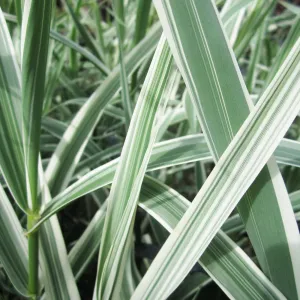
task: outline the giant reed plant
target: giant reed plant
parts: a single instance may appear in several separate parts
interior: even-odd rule
[[[49,0],[0,0],[0,180],[0,270],[1,296],[8,298],[55,299],[199,299],[205,294],[205,287],[214,287],[233,299],[300,299],[300,241],[297,223],[300,217],[299,169],[300,165],[299,121],[297,116],[300,109],[300,13],[298,6],[284,1],[242,0],[231,1],[159,0],[98,1],[64,0],[59,5]],[[93,265],[97,265],[93,272],[89,271]]]

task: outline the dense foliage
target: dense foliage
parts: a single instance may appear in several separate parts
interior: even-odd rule
[[[300,299],[300,239],[298,225],[300,221],[300,118],[300,1],[254,0],[74,0],[0,0],[0,299],[148,299]]]

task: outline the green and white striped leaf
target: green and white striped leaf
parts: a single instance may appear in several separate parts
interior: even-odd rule
[[[239,59],[249,45],[250,40],[252,39],[258,29],[263,23],[266,17],[272,10],[275,6],[277,2],[276,0],[257,0],[254,4],[250,13],[245,21],[242,25],[240,29],[236,40],[234,44],[234,52]]]
[[[52,193],[54,195],[58,194],[68,183],[84,149],[87,140],[92,131],[99,119],[104,107],[111,99],[120,87],[119,82],[120,68],[116,67],[107,78],[91,96],[75,116],[63,136],[55,152],[52,156],[46,171],[46,178]],[[128,75],[147,57],[152,53],[161,33],[161,29],[157,24],[145,39],[138,44],[127,56],[125,59],[125,66]]]
[[[156,137],[157,131],[159,127],[159,118],[162,113],[161,102],[171,66],[172,58],[165,38],[162,37],[158,45],[134,111],[116,172],[113,180],[110,194],[108,200],[107,216],[105,221],[99,256],[97,280],[94,295],[94,299],[109,299],[117,297],[120,291],[122,279],[125,267],[124,263],[127,258],[128,252],[128,248],[137,205],[139,192]]]
[[[26,190],[24,166],[24,162],[21,130],[22,112],[19,103],[21,92],[21,84],[20,71],[15,58],[15,53],[9,32],[1,8],[0,9],[0,93],[0,139],[1,143],[0,152],[0,162],[1,172],[15,200],[25,212],[27,209]]]
[[[133,45],[137,45],[144,37],[146,33],[149,20],[149,16],[151,5],[152,0],[138,0],[137,3],[136,17],[135,24],[135,28],[133,41]],[[132,81],[131,85],[133,90],[136,86],[137,82],[137,69],[132,76]]]
[[[204,160],[211,159],[211,155],[205,142],[203,135],[197,135],[193,136],[189,136],[169,141],[158,143],[153,150],[148,167],[148,170],[155,170],[178,164],[192,162],[198,160]],[[116,169],[119,162],[119,158],[114,160],[99,167],[83,176],[73,184],[66,189],[45,206],[40,219],[39,220],[36,225],[37,226],[54,214],[76,199],[111,183],[113,180]]]
[[[207,138],[208,145],[211,150],[215,161],[219,159],[243,123],[253,105],[246,90],[243,80],[232,51],[229,47],[215,8],[211,2],[201,5],[195,1],[181,1],[173,0],[160,2],[158,12],[169,42],[190,94],[203,131]],[[297,275],[297,255],[294,249],[294,241],[299,235],[296,223],[286,189],[275,161],[271,159],[255,181],[238,206],[238,210],[245,224],[246,229],[262,269],[271,280],[288,298],[296,299],[298,286]],[[272,5],[258,0],[256,10],[263,5]],[[289,221],[289,227],[285,226]],[[197,59],[198,64],[194,64]]]
[[[232,242],[224,233],[219,232],[216,239],[210,244],[199,262],[222,288],[228,295],[235,299],[284,299],[283,295],[277,290],[237,245]],[[154,179],[150,177],[146,176],[142,186],[139,205],[171,232],[176,225],[180,220],[191,203],[174,190]],[[69,256],[70,262],[73,266],[73,259],[76,269],[83,270],[90,261],[93,254],[99,247],[100,242],[99,237],[103,229],[104,211],[104,206],[95,216],[82,236],[71,251]]]
[[[183,164],[195,161],[211,161],[213,160],[203,135],[201,134],[195,134],[173,139],[155,144],[150,160],[150,165],[148,166],[148,170],[154,170],[176,165]],[[90,139],[84,153],[87,158],[81,160],[78,165],[75,173],[82,173],[85,169],[89,170],[100,164],[104,161],[112,158],[118,155],[121,151],[121,145],[116,145],[108,148],[103,151]],[[287,139],[283,139],[275,152],[275,156],[278,163],[299,167],[300,167],[300,142]],[[45,116],[42,121],[42,128],[52,134],[60,139],[68,125],[56,120]],[[82,184],[88,180],[88,175],[82,179]],[[99,168],[99,173],[101,173],[102,168],[106,168],[103,166]],[[97,171],[93,176],[99,176]],[[174,119],[173,115],[172,120],[178,122]]]
[[[238,232],[244,229],[244,228],[242,220],[238,214],[236,214],[227,219],[227,220],[222,227],[222,230],[228,234],[236,232]],[[291,202],[297,221],[299,220],[297,217],[298,213],[299,215],[300,205],[300,191],[297,191],[290,194],[289,195]]]
[[[297,167],[300,167],[300,142],[287,139],[283,139],[280,144],[277,148],[274,154],[278,163],[280,163]]]
[[[220,15],[221,18],[230,43],[230,45],[235,45],[234,44],[236,40],[244,18],[247,6],[249,5],[249,2],[243,0],[239,1],[237,1],[227,0],[221,10]],[[228,13],[232,12],[232,14]]]
[[[241,249],[220,230],[213,239],[201,257],[199,263],[231,299],[284,299],[284,296],[272,284]],[[191,203],[178,193],[172,189],[154,179],[147,177],[143,184],[140,202],[140,206],[164,226],[168,231],[172,233],[174,229],[188,209]],[[148,299],[156,299],[155,297]],[[158,299],[165,299],[159,297]],[[133,295],[132,299],[135,299]]]
[[[6,244],[0,245],[0,284],[4,297],[11,294],[21,297],[12,285],[19,286],[22,294],[43,299],[79,299],[76,280],[80,289],[99,249],[105,221],[107,199],[114,177],[118,177],[117,168],[124,158],[119,157],[131,121],[135,122],[120,95],[134,106],[148,71],[161,30],[157,21],[157,14],[150,0],[114,0],[120,9],[112,10],[111,1],[97,1],[68,0],[69,8],[52,3],[56,8],[51,22],[50,37],[55,39],[49,45],[45,92],[43,99],[43,119],[40,128],[38,155],[46,171],[49,161],[53,168],[45,175],[40,165],[36,185],[42,184],[43,195],[38,191],[35,211],[28,207],[22,129],[21,75],[16,60],[21,66],[20,28],[23,14],[25,22],[32,20],[23,11],[23,0],[0,0],[2,10],[17,15],[3,14],[10,23],[7,32],[0,39],[0,127],[4,134],[0,139],[0,170],[0,181],[5,194],[5,208],[0,213],[1,233],[13,230],[11,223],[14,219],[23,225],[27,217],[29,231],[22,237],[22,228],[5,237]],[[238,54],[242,72],[252,90],[251,98],[256,102],[287,56],[298,38],[296,6],[280,7],[282,1],[268,0],[210,0],[217,4],[221,15],[218,21],[216,11],[211,14],[207,11],[210,1],[194,1],[209,25],[195,21],[194,11],[187,17],[184,8],[178,13],[183,20],[177,31],[186,34],[179,42],[183,53],[188,46],[193,55],[184,57],[183,66],[193,63],[189,81],[178,60],[179,71],[174,69],[169,81],[176,77],[171,95],[161,100],[169,99],[165,115],[160,118],[160,128],[156,125],[150,130],[149,147],[134,155],[129,160],[138,164],[133,179],[128,168],[122,169],[124,181],[132,179],[120,217],[113,224],[116,228],[104,267],[104,298],[125,300],[130,299],[141,280],[141,275],[154,268],[153,257],[170,235],[181,234],[175,228],[192,204],[162,182],[166,181],[191,197],[200,188],[246,118],[252,105],[231,50],[228,56],[228,42],[224,44],[224,31]],[[300,221],[299,192],[291,194],[291,206],[274,158],[265,168],[265,177],[259,175],[256,191],[250,187],[252,193],[236,207],[237,200],[254,178],[255,166],[245,165],[249,172],[241,173],[252,178],[241,183],[239,157],[233,155],[237,162],[224,171],[220,168],[220,186],[212,179],[215,190],[204,185],[205,201],[200,201],[199,218],[194,222],[196,234],[187,230],[183,254],[174,253],[174,268],[161,275],[166,278],[167,295],[144,296],[148,299],[198,299],[204,285],[216,283],[230,299],[299,299],[294,285],[299,260],[288,260],[297,256],[299,237],[294,220]],[[293,191],[300,188],[297,178],[300,164],[299,117],[287,131],[287,136],[297,141],[279,138],[273,143],[278,143],[274,155],[281,168],[288,190]],[[78,241],[66,245],[55,214],[77,199],[78,212],[69,207],[60,217],[64,225],[70,208],[72,221],[88,228]],[[145,285],[154,283],[154,293],[166,290],[155,276]],[[184,81],[191,83],[197,92],[191,103]],[[28,249],[22,259],[16,235],[24,240]],[[30,246],[29,239],[39,236],[40,248]],[[18,150],[10,142],[16,132],[20,140]],[[183,280],[192,258],[195,264],[187,278]],[[200,37],[195,35],[195,28],[202,27],[204,34]],[[250,157],[253,151],[242,144],[240,154],[246,149]],[[255,47],[259,30],[261,47]],[[270,151],[268,147],[257,144],[261,151]],[[120,49],[124,51],[123,64],[119,59]],[[15,46],[16,56],[9,44],[11,38]],[[281,97],[281,89],[275,87],[273,92]],[[116,31],[115,21],[119,23],[122,33]],[[207,127],[200,126],[196,113]],[[178,5],[188,4],[190,0],[181,0]],[[75,245],[68,256],[65,249]],[[292,93],[291,84],[287,83],[287,92]],[[159,273],[168,257],[157,268]],[[232,169],[236,176],[235,181],[230,177]],[[24,273],[21,265],[24,258],[26,263]],[[67,230],[73,237],[77,238],[76,232]],[[7,256],[6,265],[1,262],[3,256]],[[281,118],[284,127],[286,122],[284,113]],[[148,38],[148,34],[156,37],[151,42]],[[100,207],[99,212],[92,218],[93,212]],[[169,6],[176,5],[176,0],[171,0]],[[215,201],[210,208],[210,195]],[[218,22],[221,30],[215,34]],[[154,133],[157,129],[158,133],[154,144]],[[145,175],[147,170],[155,179]],[[39,0],[25,0],[31,4]],[[252,140],[250,132],[245,140]],[[118,212],[119,204],[112,208]],[[131,148],[138,137],[134,136]],[[222,192],[223,186],[230,195]],[[201,268],[200,272],[194,273],[196,268]],[[202,70],[195,74],[194,68]],[[232,188],[231,183],[240,182]],[[136,221],[135,212],[139,204]],[[209,61],[204,67],[203,60]],[[244,216],[243,222],[238,211]],[[235,239],[234,243],[226,234]]]
[[[42,279],[44,283],[47,299],[80,299],[74,276],[72,272],[68,257],[66,248],[61,229],[57,217],[53,216],[50,220],[42,225],[39,230],[40,234],[39,234],[41,246],[41,265],[43,273]],[[51,201],[51,196],[45,180],[42,167],[40,162],[39,168],[39,172],[41,195],[43,202],[47,203],[47,202]]]
[[[22,97],[23,119],[22,125],[23,131],[23,138],[24,156],[26,177],[27,193],[27,199],[29,208],[33,211],[38,210],[37,196],[38,182],[38,163],[40,139],[40,129],[43,106],[44,90],[48,48],[51,18],[52,2],[45,0],[26,0],[24,4],[24,11],[22,23],[21,41],[22,65]]]
[[[189,95],[187,89],[186,89],[183,95],[183,99],[187,116],[187,117],[189,124],[190,130],[192,133],[196,133],[200,131],[200,125],[197,119],[196,113],[195,111]],[[206,179],[206,175],[205,168],[204,164],[198,161],[196,162],[195,163],[195,174],[196,186],[197,190],[199,190]]]
[[[28,277],[28,262],[27,243],[22,228],[13,208],[1,185],[0,186],[0,234],[1,238],[0,249],[0,261],[12,283],[18,292],[25,296],[28,295],[27,289]]]
[[[124,5],[122,0],[113,0],[113,6],[115,14],[115,24],[118,38],[119,54],[120,75],[121,95],[125,116],[125,120],[126,130],[128,130],[133,111],[129,90],[129,87],[127,78],[126,69],[124,63],[124,37],[126,28],[125,26],[124,9]]]
[[[197,134],[195,135],[190,135],[155,144],[152,152],[148,166],[148,171],[158,170],[164,168],[199,161],[213,161],[213,159],[206,142],[203,134]],[[119,162],[119,158],[116,159],[97,168],[89,172],[83,176],[58,195],[50,202],[45,206],[40,219],[35,226],[37,226],[75,200],[85,195],[109,184],[112,182],[117,166]],[[279,146],[275,152],[277,160],[281,163],[300,167],[300,142],[283,139]],[[115,154],[119,151],[117,146],[115,150],[113,147],[108,148],[108,154],[104,151],[83,161],[78,166],[86,167],[90,168],[95,161],[108,158],[111,153]],[[82,172],[79,168],[78,172]]]
[[[136,45],[145,36],[147,28],[147,24],[150,10],[151,6],[151,0],[138,0],[136,16],[135,30],[134,39],[134,44]]]
[[[51,221],[41,227],[40,233],[41,243],[41,263],[43,267],[43,276],[42,280],[45,284],[46,292],[50,297],[52,299],[66,299],[64,295],[68,295],[70,292],[71,298],[78,293],[76,286],[72,281],[72,276],[68,275],[68,262],[64,243],[57,219],[54,217]],[[12,116],[14,119],[15,124],[17,124],[16,131],[20,136],[22,117],[18,118],[18,112],[21,111],[21,99],[20,94],[16,93],[14,106],[12,106]],[[16,78],[20,78],[20,70],[17,68],[12,69],[10,74]],[[20,81],[16,81],[12,80],[11,82],[16,84],[16,90],[20,89]],[[20,274],[23,274],[22,269],[20,265]],[[59,277],[59,286],[56,282]],[[24,165],[19,168],[24,170]],[[17,256],[14,260],[18,261]],[[23,194],[26,195],[26,189]],[[15,180],[18,179],[16,175]],[[25,182],[25,176],[24,178],[24,184]],[[19,251],[21,251],[20,247]],[[24,259],[26,259],[25,255]]]
[[[44,91],[48,53],[49,37],[51,18],[52,2],[45,0],[26,0],[24,3],[24,11],[22,20],[21,39],[21,43],[22,101],[22,127],[24,160],[24,165],[26,177],[27,202],[29,210],[27,220],[27,226],[29,230],[35,224],[35,216],[39,214],[40,204],[38,193],[38,163],[40,147],[40,140],[41,122],[44,98]],[[31,233],[28,237],[29,272],[28,285],[28,292],[32,298],[36,298],[38,293],[39,261],[39,246],[38,233]]]
[[[176,288],[205,250],[215,235],[268,160],[294,119],[300,107],[300,38],[276,76],[258,102],[255,108],[250,114],[218,162],[191,205],[165,243],[132,296],[132,300],[139,299],[164,299]],[[295,276],[295,281],[299,282],[300,261],[297,257],[300,245],[300,239],[299,234],[293,238],[293,245],[290,249],[293,260],[293,269]],[[298,231],[297,226],[294,220],[286,220],[290,222],[284,225]],[[158,11],[164,10],[160,2],[156,2]],[[297,290],[293,294],[297,299]],[[171,3],[178,4],[177,0]]]
[[[172,189],[151,178],[146,175],[141,191],[141,195],[139,205],[148,211],[148,213],[156,218],[161,224],[167,228],[174,228],[181,218],[185,211],[185,202],[189,207],[190,203]],[[85,269],[86,269],[98,250],[100,243],[100,238],[102,233],[106,209],[105,203],[95,215],[82,235],[71,250],[69,254],[69,260],[75,277],[77,280]],[[242,219],[237,214],[227,219],[221,229],[229,233],[241,231],[243,227]],[[258,277],[258,283],[253,283],[249,285],[253,295],[259,293],[261,293],[261,298],[264,299],[268,293],[268,288],[272,291],[276,291],[276,288],[269,284],[260,292],[261,288],[260,274]],[[300,190],[289,195],[296,213],[300,210]],[[233,278],[233,284],[228,288],[228,284],[222,284],[226,287],[227,293],[230,289],[230,294],[237,298],[241,290],[233,285],[241,280],[234,280],[234,275],[230,275],[229,278]],[[233,270],[238,267],[234,263],[240,260],[233,259],[231,263],[233,267],[225,270]],[[218,267],[220,264],[214,264],[216,269],[215,274],[220,274]],[[243,281],[248,282],[257,277],[255,276],[251,278]],[[245,267],[247,270],[251,269],[246,263]],[[223,282],[218,275],[218,282]],[[239,275],[239,279],[241,279],[245,275]],[[225,249],[226,256],[228,255],[227,249]],[[232,274],[238,274],[234,270]],[[277,292],[274,292],[275,298]],[[181,201],[184,205],[180,205]],[[222,253],[221,257],[225,257]]]

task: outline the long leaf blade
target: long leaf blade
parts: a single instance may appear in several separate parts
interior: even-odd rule
[[[173,51],[176,57],[191,96],[198,117],[215,161],[219,159],[248,115],[250,110],[253,106],[247,92],[235,59],[228,45],[214,6],[210,1],[200,6],[194,1],[181,2],[176,0],[172,2],[164,1],[162,5],[163,9],[158,10],[164,28],[169,32],[168,37]],[[297,281],[293,263],[297,259],[292,249],[294,240],[298,235],[296,220],[288,229],[285,224],[294,218],[287,192],[275,161],[271,159],[238,205],[238,210],[245,224],[246,229],[260,264],[265,273],[272,281],[287,297],[296,298],[297,292]],[[254,12],[260,14],[259,8],[272,6],[274,1],[258,1]],[[193,63],[198,58],[198,64]],[[280,244],[280,251],[276,247]],[[193,39],[196,43],[190,44]],[[291,276],[286,276],[285,272]]]
[[[19,67],[16,62],[15,53],[9,33],[1,8],[0,9],[0,88],[0,137],[2,146],[0,148],[0,161],[1,171],[12,194],[20,207],[25,211],[27,210],[26,192],[23,151],[21,131],[22,112],[19,103],[21,92],[21,80]]]
[[[284,297],[268,280],[263,274],[241,250],[241,249],[220,231],[217,236],[208,247],[199,262],[209,273],[224,291],[230,296],[235,299],[279,299]],[[171,233],[180,220],[190,205],[190,202],[174,190],[158,181],[150,177],[146,176],[142,186],[139,205],[144,209]],[[94,254],[99,248],[100,241],[98,236],[102,234],[105,212],[105,203],[104,206],[98,211],[82,236],[71,251],[69,257],[73,270],[78,270],[79,274],[87,266]],[[211,259],[216,256],[218,259]],[[228,251],[229,247],[232,250]]]
[[[71,267],[68,259],[67,252],[61,229],[58,220],[57,216],[53,216],[50,220],[42,225],[40,229],[40,241],[41,245],[40,249],[41,259],[41,265],[43,272],[43,279],[45,286],[45,292],[47,297],[51,299],[80,299],[79,293]],[[47,202],[51,201],[51,196],[45,180],[43,170],[40,161],[39,168],[40,188],[43,202]]]
[[[0,234],[1,238],[0,249],[0,261],[14,286],[23,296],[28,296],[27,288],[28,278],[28,260],[27,245],[23,230],[11,204],[4,191],[0,184]]]
[[[108,203],[108,212],[105,220],[104,231],[102,236],[98,267],[98,279],[95,292],[97,296],[96,299],[108,299],[117,297],[118,293],[118,286],[117,279],[122,276],[124,269],[121,262],[126,258],[127,253],[125,245],[131,233],[135,211],[137,204],[139,191],[156,136],[158,125],[157,115],[161,110],[160,105],[162,94],[166,85],[171,66],[172,58],[165,38],[163,36],[158,45],[137,103],[131,122],[115,176],[112,185]]]
[[[190,206],[158,254],[137,288],[131,299],[165,298],[177,287],[207,247],[212,239],[265,164],[294,119],[300,107],[300,99],[299,95],[300,89],[300,38],[280,70],[251,113],[226,150]],[[300,261],[294,259],[293,264],[296,280],[298,279]],[[299,234],[295,239],[291,251],[297,252],[300,246]],[[288,225],[293,226],[293,221]]]
[[[174,139],[156,144],[153,149],[148,167],[149,171],[193,162],[198,161],[212,161],[213,159],[208,147],[202,134],[196,134]],[[77,199],[104,186],[108,185],[112,182],[120,158],[116,159],[97,168],[89,172],[83,176],[58,195],[50,202],[45,206],[40,219],[35,226],[38,226],[50,217]],[[283,139],[276,151],[276,156],[279,162],[289,165],[300,167],[300,163],[299,159],[300,153],[300,142]],[[98,158],[98,154],[97,157],[91,155],[91,160],[94,161]],[[109,153],[113,151],[110,147]]]
[[[106,104],[110,101],[112,97],[119,89],[119,80],[120,70],[118,66],[110,74],[97,90],[93,93],[87,102],[82,107],[73,119],[71,123],[66,131],[55,152],[52,156],[46,171],[46,178],[52,193],[55,195],[59,193],[62,187],[65,187],[68,183],[76,165],[81,155],[88,137],[99,120],[101,113]],[[161,33],[160,27],[155,26],[150,34],[137,46],[132,50],[125,60],[125,67],[128,75],[132,72],[146,56],[152,53]]]
[[[40,133],[43,104],[45,79],[49,39],[49,35],[51,19],[52,2],[44,0],[26,0],[24,8],[24,14],[22,22],[22,89],[23,125],[23,138],[24,156],[26,171],[27,197],[29,206],[32,211],[38,210],[37,196],[38,184],[38,163],[40,140]]]

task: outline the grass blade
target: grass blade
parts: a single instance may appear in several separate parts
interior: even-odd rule
[[[280,299],[285,297],[276,289],[262,273],[243,252],[243,251],[220,231],[217,236],[208,247],[203,256],[199,262],[209,273],[229,296],[235,299]],[[146,176],[142,186],[139,205],[164,226],[168,231],[172,231],[190,205],[190,202],[174,190],[154,179],[150,177]],[[93,254],[99,247],[100,242],[99,237],[103,228],[104,212],[104,206],[97,214],[81,238],[71,251],[70,257],[71,265],[73,262],[73,257],[76,258],[75,262],[78,269],[85,268]],[[218,261],[214,262],[214,256],[218,256]],[[89,259],[85,261],[86,253]],[[227,251],[230,247],[231,251]],[[239,284],[242,282],[247,284]],[[71,254],[74,250],[74,255]]]
[[[66,256],[66,252],[64,244],[57,219],[54,217],[51,221],[41,227],[40,237],[41,239],[41,263],[44,272],[43,277],[43,281],[45,284],[46,291],[49,296],[54,299],[61,299],[61,289],[55,283],[58,278],[60,280],[63,292],[63,296],[71,290],[71,295],[76,295],[76,285],[72,285],[72,276],[64,277],[68,269]],[[20,89],[20,80],[13,80],[20,78],[20,70],[16,67],[10,69],[11,83],[15,83],[16,87],[15,86],[14,102],[12,102],[11,111],[11,115],[13,116],[15,124],[16,124],[14,128],[17,134],[21,137],[21,126],[22,122],[21,107],[21,96],[18,92]],[[67,286],[71,286],[70,290],[62,285],[63,281],[67,282]],[[25,172],[20,172],[19,177],[15,176],[15,180],[22,179],[21,175]],[[20,275],[24,274],[24,268],[20,266]],[[20,171],[24,170],[24,161],[20,167]],[[34,259],[38,259],[38,255],[35,250]],[[22,247],[14,249],[22,252]],[[52,269],[54,266],[59,266],[59,268]],[[18,263],[18,258],[16,255],[15,259]],[[2,35],[0,37],[6,37],[8,36],[0,34]],[[26,195],[26,187],[23,195]],[[24,188],[25,186],[25,175],[24,177]],[[63,260],[64,256],[64,250],[65,252],[65,260]],[[16,165],[19,160],[15,160]],[[0,49],[5,49],[4,47],[0,47]],[[11,218],[12,222],[14,220],[12,216]],[[26,259],[26,255],[22,258],[28,260]],[[23,145],[21,141],[19,145]]]
[[[22,24],[22,93],[23,115],[23,129],[24,155],[26,170],[27,193],[28,197],[28,204],[32,212],[37,212],[39,206],[37,202],[38,172],[38,163],[40,139],[40,132],[44,93],[44,89],[48,50],[52,3],[48,1],[32,0],[26,0],[24,8],[24,14]]]
[[[220,16],[222,20],[224,27],[233,19],[235,18],[240,11],[250,5],[253,1],[254,0],[239,0],[237,1],[227,0],[224,5],[221,12]]]
[[[86,45],[95,56],[99,59],[101,58],[101,56],[100,52],[97,47],[95,42],[89,34],[87,30],[85,28],[80,22],[77,17],[69,1],[70,0],[64,0],[64,1],[69,12],[73,20],[75,25],[80,33],[86,44]]]
[[[253,263],[241,249],[236,245],[220,230],[216,235],[199,260],[200,264],[217,283],[230,298],[235,299],[282,299],[284,297]],[[143,185],[140,206],[144,208],[147,212],[163,225],[168,231],[172,233],[183,216],[190,206],[192,204],[182,196],[172,189],[154,179],[147,177]]]
[[[86,49],[78,44],[55,31],[51,31],[51,37],[57,41],[70,48],[81,54],[84,57],[94,64],[94,66],[100,70],[104,75],[108,75],[111,71],[105,66],[101,60],[91,52]]]
[[[115,19],[116,25],[116,29],[118,33],[119,41],[119,46],[120,44],[122,45],[124,41],[125,37],[126,29],[125,23],[126,25],[124,10],[124,4],[122,0],[113,0],[112,2],[113,6]]]
[[[124,270],[123,262],[127,257],[126,245],[131,233],[140,188],[156,136],[158,125],[158,115],[161,111],[160,104],[163,92],[167,82],[172,60],[166,40],[163,36],[158,45],[135,109],[121,155],[117,170],[114,177],[108,202],[108,211],[104,226],[104,231],[102,236],[99,257],[97,281],[95,292],[95,299],[110,299],[118,296],[120,284],[118,282],[122,277]]]
[[[41,258],[41,265],[43,272],[43,281],[45,285],[45,290],[46,296],[50,299],[80,299],[74,276],[71,269],[68,259],[66,247],[57,217],[53,216],[50,220],[42,225],[40,229],[40,235],[41,252],[40,250]],[[43,170],[40,163],[39,170],[40,185],[43,202],[48,203],[47,202],[51,201],[51,196],[44,177]]]
[[[270,82],[278,71],[281,65],[296,42],[299,37],[300,27],[300,15],[296,17],[295,22],[291,29],[290,30],[288,35],[283,45],[274,60],[274,65],[273,63],[270,72],[269,70],[268,76],[266,80],[266,84],[269,84]]]
[[[66,189],[46,205],[40,218],[36,225],[38,226],[52,215],[76,199],[111,183],[112,182],[120,159],[118,158],[90,172],[82,177],[77,181]],[[201,159],[205,160],[211,156],[204,139],[203,135],[198,136],[193,136],[176,139],[175,143],[168,141],[157,144],[151,156],[148,168],[150,170],[154,170],[169,166],[173,166],[177,163],[189,162]],[[204,149],[202,153],[200,150],[203,145]]]
[[[64,123],[52,118],[48,117],[44,117],[42,121],[42,128],[53,135],[59,139],[61,139],[68,126]],[[88,156],[97,154],[102,151],[101,150],[99,146],[94,142],[91,139],[87,144],[85,151]]]
[[[40,147],[40,132],[43,107],[44,94],[44,90],[47,62],[52,3],[46,0],[26,0],[24,4],[24,12],[22,21],[21,40],[22,78],[22,124],[23,140],[24,156],[26,179],[27,199],[29,210],[27,220],[27,226],[29,230],[34,226],[36,221],[36,217],[39,213],[40,205],[38,195],[38,162]],[[39,258],[39,247],[38,232],[33,232],[28,237],[29,272],[28,291],[31,297],[36,297],[39,291],[38,284]]]
[[[50,161],[46,171],[46,178],[52,193],[55,195],[59,193],[62,187],[65,187],[68,183],[71,176],[84,148],[83,146],[96,124],[104,107],[108,103],[119,88],[119,82],[120,70],[117,66],[102,84],[91,96],[75,116],[65,133]],[[149,35],[139,45],[135,47],[125,59],[125,65],[128,76],[146,57],[152,53],[160,35],[161,31],[160,27],[156,26]]]
[[[251,55],[248,67],[247,78],[246,76],[245,82],[249,93],[252,93],[255,87],[257,73],[256,70],[257,65],[258,65],[262,49],[263,40],[266,28],[266,21],[261,27],[258,32],[254,39],[253,44],[251,48]]]
[[[168,39],[181,70],[189,91],[197,114],[203,130],[207,137],[208,145],[212,151],[215,161],[219,159],[248,115],[252,104],[246,89],[236,62],[228,45],[215,9],[210,1],[200,7],[195,1],[181,2],[177,1],[169,2],[165,0],[158,11],[164,28],[168,33]],[[294,239],[297,239],[298,233],[296,226],[296,221],[292,224],[294,218],[287,192],[275,161],[271,159],[267,166],[262,172],[238,205],[238,210],[242,218],[261,267],[265,273],[278,288],[289,298],[297,298],[297,270],[294,269],[293,264],[297,259],[293,250]],[[289,228],[285,225],[288,221],[291,224]],[[192,47],[191,40],[197,41]],[[198,64],[193,63],[198,58]],[[266,5],[259,1],[260,5]]]
[[[91,52],[63,35],[53,30],[50,30],[50,37],[60,43],[73,50],[77,52],[87,59],[89,61],[105,75],[109,75],[110,71],[106,65],[96,56]],[[16,23],[17,21],[16,17],[10,14],[4,13],[4,15],[7,21],[11,22]]]
[[[138,0],[137,6],[136,19],[134,37],[133,43],[136,45],[143,39],[146,33],[149,16],[151,5],[151,0]],[[137,81],[137,74],[138,70],[137,70],[133,73],[132,77],[132,81],[131,85],[133,91],[136,87]]]
[[[15,288],[24,296],[28,296],[27,286],[28,282],[28,260],[27,245],[23,230],[12,206],[1,185],[0,186],[0,234],[1,238],[0,249],[0,261]]]
[[[23,4],[23,0],[14,0],[15,7],[16,13],[18,24],[21,28],[22,20],[22,14]]]
[[[122,1],[118,0],[114,0],[113,3],[115,13],[116,17],[116,29],[118,38],[119,54],[120,73],[121,91],[121,95],[123,103],[123,106],[125,114],[125,118],[126,130],[128,130],[133,111],[129,91],[129,87],[127,78],[126,69],[124,63],[124,56],[123,47],[125,31],[124,18],[124,9]]]
[[[162,168],[198,161],[212,161],[213,159],[204,137],[201,133],[196,135],[191,135],[170,140],[155,144],[148,167],[148,171],[158,170]],[[75,200],[85,195],[109,184],[113,181],[114,174],[120,159],[118,158],[97,168],[89,172],[83,176],[58,195],[44,207],[41,217],[35,226],[38,226],[51,216],[56,213]],[[300,167],[299,155],[300,151],[300,142],[284,139],[276,151],[276,157],[280,163],[288,164]],[[98,156],[92,156],[85,161],[90,164],[98,159]],[[110,148],[109,152],[111,153],[114,150]],[[99,155],[101,157],[102,151]]]
[[[158,254],[137,288],[132,299],[165,298],[173,291],[184,278],[197,260],[203,253],[216,233],[264,166],[279,142],[293,121],[300,107],[300,100],[299,96],[300,88],[300,38],[287,58],[279,72],[263,95],[226,150],[188,209]],[[294,239],[293,247],[289,250],[294,252],[292,258],[297,253],[300,246],[299,234]],[[293,262],[293,269],[297,283],[299,276],[299,261],[297,257]],[[287,226],[296,227],[292,219]]]
[[[254,5],[253,9],[244,23],[241,27],[238,35],[236,40],[234,44],[234,52],[239,59],[249,45],[250,40],[252,39],[255,34],[257,30],[262,24],[267,16],[272,10],[275,6],[277,1],[275,0],[258,0]]]
[[[0,9],[0,88],[0,137],[2,146],[0,148],[0,160],[1,172],[15,200],[23,211],[27,210],[26,190],[24,166],[24,160],[21,131],[22,112],[19,103],[21,92],[21,84],[20,71],[16,61],[15,53],[11,39],[1,8]]]

